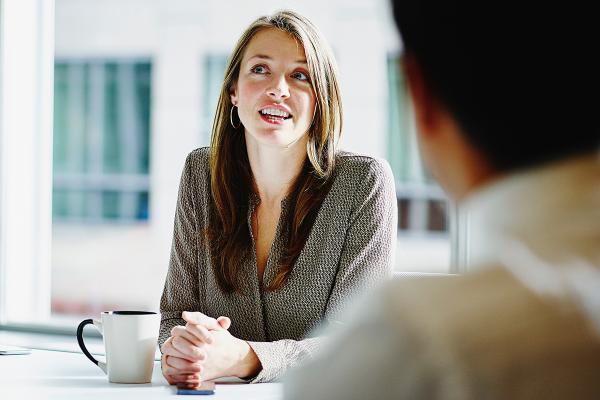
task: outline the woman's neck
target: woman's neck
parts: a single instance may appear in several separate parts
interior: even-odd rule
[[[247,137],[246,143],[250,165],[262,204],[270,207],[279,205],[289,192],[296,178],[300,172],[306,157],[306,138],[299,140],[288,148],[265,146]]]

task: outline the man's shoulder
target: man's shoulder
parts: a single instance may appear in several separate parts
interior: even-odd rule
[[[484,382],[495,391],[508,389],[501,383],[511,379],[517,366],[527,366],[520,377],[524,381],[514,382],[514,389],[531,389],[540,385],[551,376],[561,379],[565,385],[575,384],[590,385],[590,380],[584,376],[574,377],[568,370],[579,371],[583,374],[600,367],[600,341],[579,307],[568,299],[539,294],[523,284],[504,267],[489,267],[477,272],[455,277],[428,277],[392,282],[381,292],[380,305],[393,323],[392,328],[399,337],[411,335],[408,340],[419,344],[419,359],[427,360],[437,365],[445,365],[439,373],[456,373],[476,382]]]
[[[391,282],[383,289],[384,303],[390,307],[390,312],[403,314],[407,317],[425,321],[423,326],[432,325],[446,326],[447,330],[454,326],[458,329],[470,330],[475,327],[497,317],[512,318],[524,317],[532,313],[551,313],[556,311],[555,306],[565,306],[559,299],[553,298],[536,293],[518,279],[507,269],[501,266],[488,266],[474,272],[458,275],[435,275],[404,279],[397,279]],[[468,327],[463,326],[466,322],[470,323]]]

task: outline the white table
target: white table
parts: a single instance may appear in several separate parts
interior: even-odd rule
[[[59,399],[161,399],[165,398],[196,399],[245,399],[278,400],[282,398],[282,388],[280,383],[251,384],[227,382],[217,383],[215,396],[176,396],[175,387],[169,386],[162,375],[159,362],[155,363],[152,382],[148,384],[118,384],[110,383],[102,371],[88,360],[83,354],[43,350],[32,350],[32,354],[0,356],[0,400]]]

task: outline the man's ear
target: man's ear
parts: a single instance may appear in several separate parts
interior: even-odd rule
[[[237,106],[238,101],[237,94],[237,87],[236,83],[233,83],[230,88],[229,91],[231,103],[235,106]]]
[[[446,113],[446,110],[436,97],[431,88],[425,79],[421,68],[414,56],[407,54],[403,61],[403,67],[413,104],[416,123],[420,133],[426,135],[430,135],[438,131],[443,123],[443,119]]]

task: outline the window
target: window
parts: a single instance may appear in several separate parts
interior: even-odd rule
[[[0,21],[0,267],[0,323],[38,321],[46,324],[51,316],[90,315],[115,307],[157,309],[168,263],[178,182],[185,157],[194,148],[208,144],[215,108],[230,48],[252,15],[271,12],[267,4],[260,9],[239,0],[234,6],[240,18],[221,19],[216,16],[229,12],[230,5],[217,3],[207,9],[201,2],[189,2],[170,8],[166,19],[162,3],[149,2],[140,8],[137,1],[118,1],[118,10],[105,2],[55,1],[33,1],[3,0]],[[448,222],[456,215],[419,160],[406,89],[397,68],[399,59],[387,55],[397,50],[394,43],[380,40],[383,33],[395,31],[389,19],[383,20],[378,12],[356,13],[356,5],[342,3],[328,11],[308,5],[304,11],[319,26],[328,27],[325,33],[339,61],[346,117],[354,122],[345,126],[345,138],[354,140],[356,150],[365,142],[369,152],[381,156],[385,150],[396,177],[399,210],[397,270],[448,272],[450,259],[450,239],[467,237],[466,226]],[[365,50],[377,77],[364,74],[365,66],[355,58]],[[374,121],[377,129],[370,130],[367,137],[357,121]],[[465,241],[451,252],[463,257],[468,251]],[[376,11],[376,2],[362,1],[361,9]],[[365,86],[378,88],[365,96],[361,91]],[[382,110],[380,104],[386,101],[387,90],[389,109]]]
[[[392,56],[387,60],[389,109],[388,116],[388,158],[396,180],[396,186],[398,206],[398,225],[399,235],[397,261],[397,269],[411,271],[448,272],[450,268],[450,242],[449,237],[450,221],[449,204],[444,193],[426,170],[420,158],[416,140],[414,118],[409,96],[400,65],[400,57]]]
[[[203,100],[203,120],[202,129],[204,142],[208,144],[210,141],[213,120],[223,80],[228,57],[226,54],[209,54],[204,57],[204,70],[203,83],[204,87]]]
[[[60,60],[55,63],[53,216],[55,223],[80,222],[101,222],[111,220],[123,222],[148,219],[149,185],[149,135],[151,63],[144,61],[86,60]]]
[[[53,315],[92,314],[116,307],[151,308],[151,302],[139,293],[140,289],[131,285],[131,278],[142,273],[148,265],[147,260],[134,250],[140,242],[150,245],[146,223],[149,219],[149,194],[151,63],[145,60],[96,59],[60,59],[55,62],[54,123],[54,141],[52,291],[51,310]],[[126,277],[124,281],[111,278],[119,275]]]

